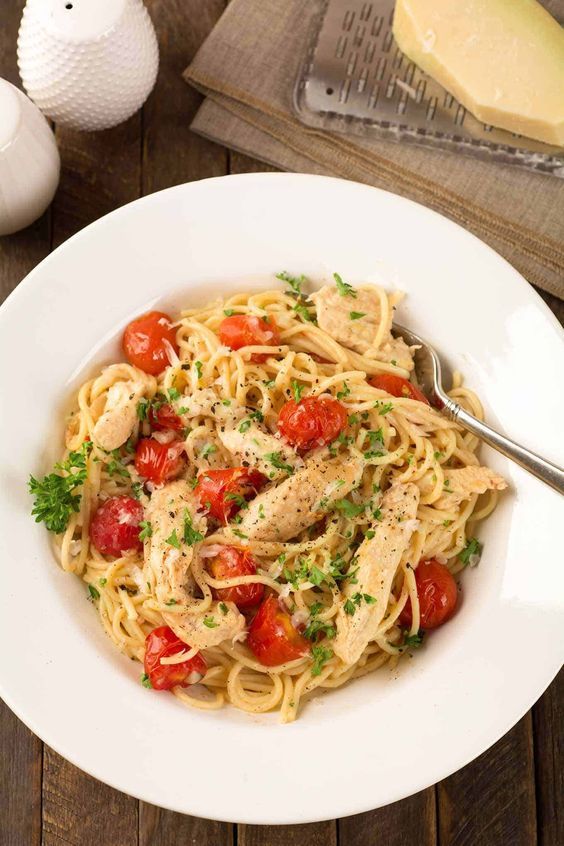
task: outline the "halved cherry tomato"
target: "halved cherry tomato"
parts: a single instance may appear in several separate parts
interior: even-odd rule
[[[158,485],[176,478],[182,471],[185,465],[185,459],[181,454],[184,448],[183,442],[178,441],[162,444],[153,438],[141,438],[137,445],[135,457],[135,467],[138,473],[146,479]]]
[[[306,397],[297,403],[293,400],[286,403],[280,410],[278,421],[278,429],[290,444],[303,451],[326,445],[337,437],[347,424],[347,412],[343,405],[338,401],[332,398]]]
[[[185,687],[198,682],[205,674],[207,670],[207,664],[199,652],[192,658],[177,664],[160,664],[161,658],[175,655],[183,651],[188,651],[192,648],[184,642],[167,626],[162,626],[152,630],[146,637],[145,648],[144,668],[153,688],[157,690],[167,690],[177,685]]]
[[[310,643],[298,631],[293,625],[289,614],[280,607],[278,600],[275,596],[271,595],[264,600],[250,626],[246,643],[259,661],[266,666],[275,666],[301,657],[310,651]]]
[[[124,553],[133,550],[141,550],[143,545],[139,538],[140,529],[139,524],[143,519],[143,508],[139,501],[127,495],[122,495],[106,499],[97,510],[91,522],[89,532],[91,541],[98,551],[104,555],[119,557]]]
[[[130,322],[124,332],[122,343],[123,350],[129,362],[151,375],[158,375],[170,364],[165,342],[169,343],[177,354],[179,349],[176,343],[176,331],[173,327],[169,316],[163,312],[151,311]]]
[[[280,334],[273,316],[263,317],[252,315],[233,315],[224,319],[219,327],[219,336],[222,343],[234,350],[253,345],[270,346],[280,345]],[[251,356],[251,361],[258,363],[266,361],[268,354],[256,353]]]
[[[458,598],[458,592],[456,582],[447,567],[433,559],[421,561],[415,571],[415,578],[420,609],[420,628],[425,630],[435,628],[441,625],[451,617],[455,610]],[[412,613],[411,602],[409,598],[400,615],[399,619],[401,624],[410,627],[412,622]]]
[[[256,574],[257,570],[256,563],[248,550],[230,546],[223,546],[217,556],[210,561],[209,569],[214,579],[221,580]],[[264,591],[263,583],[249,583],[227,588],[216,589],[212,587],[212,593],[215,598],[222,601],[235,603],[238,608],[247,608],[257,605],[262,599]]]
[[[400,398],[408,398],[420,401],[430,406],[429,401],[421,391],[407,379],[393,374],[385,373],[374,377],[369,380],[370,385],[384,391],[393,396]]]
[[[253,497],[266,481],[266,477],[257,470],[244,467],[239,467],[204,471],[198,476],[198,480],[194,490],[199,499],[201,506],[207,509],[209,513],[221,522],[226,522],[242,507],[242,499],[247,500]]]
[[[181,417],[176,412],[171,404],[165,403],[157,408],[151,407],[148,417],[152,429],[157,431],[169,429],[176,431],[181,431],[184,427]]]

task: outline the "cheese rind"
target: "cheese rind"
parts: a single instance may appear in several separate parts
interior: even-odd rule
[[[414,62],[457,98],[480,121],[554,145],[564,146],[564,30],[536,0],[396,0],[393,33],[400,49]]]

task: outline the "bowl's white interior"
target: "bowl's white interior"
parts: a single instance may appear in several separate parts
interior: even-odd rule
[[[6,649],[0,677],[2,696],[35,732],[79,766],[111,784],[154,803],[197,815],[253,822],[299,822],[348,814],[401,798],[445,776],[487,748],[523,714],[557,671],[561,658],[562,570],[554,553],[559,496],[499,456],[484,450],[486,461],[510,479],[511,490],[479,532],[485,551],[478,569],[464,575],[462,606],[452,622],[428,638],[427,646],[395,672],[382,671],[310,702],[295,725],[279,726],[275,716],[251,717],[228,707],[219,712],[188,711],[171,696],[149,693],[138,684],[140,667],[121,656],[105,636],[87,599],[84,583],[56,569],[44,528],[32,524],[25,484],[29,473],[44,473],[61,448],[61,411],[73,386],[96,364],[119,359],[119,335],[127,320],[154,305],[170,309],[208,301],[220,293],[277,283],[271,275],[282,268],[321,280],[336,270],[351,282],[374,281],[405,290],[408,295],[399,312],[400,321],[431,340],[483,399],[490,421],[556,461],[561,450],[558,421],[564,418],[563,401],[555,389],[564,367],[560,330],[540,299],[501,258],[454,224],[399,197],[350,183],[316,177],[259,174],[190,184],[154,195],[107,216],[69,241],[37,268],[0,311],[0,396],[3,410],[1,439],[0,542],[3,587],[0,631],[4,645],[12,642],[17,628],[17,650]],[[10,415],[13,398],[24,394],[29,415]]]

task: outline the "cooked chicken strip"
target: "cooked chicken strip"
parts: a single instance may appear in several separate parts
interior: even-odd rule
[[[285,476],[287,471],[275,467],[265,456],[278,453],[282,462],[292,467],[303,466],[303,462],[293,449],[287,445],[280,439],[262,430],[257,424],[252,424],[241,433],[240,427],[230,428],[224,431],[218,430],[218,435],[225,448],[244,462],[255,468],[272,480],[276,480]]]
[[[152,536],[145,542],[145,578],[152,584],[158,601],[164,605],[173,603],[183,607],[176,612],[163,612],[163,618],[177,636],[190,646],[199,649],[210,647],[237,636],[244,628],[245,620],[233,603],[225,603],[227,614],[220,610],[217,601],[204,613],[199,611],[193,595],[194,581],[190,571],[199,547],[197,538],[191,538],[187,526],[203,535],[206,530],[206,519],[197,513],[197,505],[191,489],[186,481],[178,480],[154,491],[146,511],[146,518],[152,526]],[[210,627],[204,624],[204,620],[212,621],[214,625]],[[171,538],[179,542],[178,548],[170,542]]]
[[[285,541],[292,538],[324,516],[335,501],[344,497],[359,483],[364,464],[361,460],[357,459],[323,461],[315,458],[304,468],[276,486],[262,493],[250,502],[248,509],[243,512],[243,519],[238,529],[250,539],[257,540]]]
[[[447,510],[457,506],[463,501],[470,498],[474,494],[482,494],[489,490],[503,490],[507,488],[507,482],[498,474],[489,468],[480,466],[469,466],[459,469],[445,469],[443,493],[440,498],[431,503],[436,508],[440,510]]]
[[[376,532],[372,539],[364,540],[357,552],[358,560],[357,584],[347,582],[343,590],[343,604],[337,614],[337,633],[333,647],[336,655],[349,664],[358,660],[368,643],[374,639],[387,608],[388,599],[395,574],[416,527],[415,519],[420,495],[416,484],[398,484],[389,489],[384,495],[381,508],[382,518],[371,527]],[[344,608],[347,599],[354,607],[354,614],[347,614]],[[374,598],[375,602],[363,598],[364,593]],[[352,598],[358,595],[362,596],[357,605]]]
[[[142,397],[146,395],[152,396],[156,389],[156,380],[152,377],[137,370],[138,376],[135,380],[118,381],[109,387],[104,412],[96,422],[93,431],[93,439],[102,449],[109,452],[122,446],[131,435],[137,421],[137,406]]]
[[[379,295],[374,288],[355,288],[356,297],[342,296],[335,286],[324,286],[310,297],[316,305],[318,326],[340,344],[361,354],[365,353],[370,349],[376,349],[376,338],[381,319],[381,307]],[[392,312],[390,308],[389,318],[380,339],[380,343],[390,340],[390,335]],[[363,314],[360,318],[351,319],[351,313]]]

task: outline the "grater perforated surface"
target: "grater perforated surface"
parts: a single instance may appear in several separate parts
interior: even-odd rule
[[[322,0],[314,20],[308,52],[297,82],[295,93],[295,108],[303,122],[314,127],[369,136],[373,135],[453,150],[564,177],[564,150],[483,124],[476,119],[450,94],[401,53],[392,35],[394,0]],[[564,19],[564,0],[548,0],[543,3],[560,22]]]

